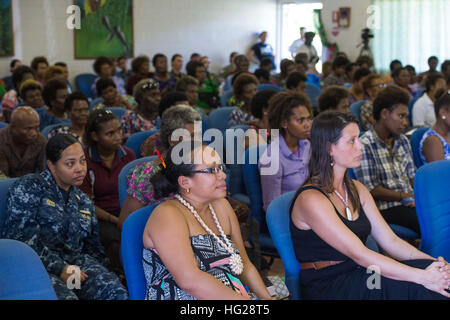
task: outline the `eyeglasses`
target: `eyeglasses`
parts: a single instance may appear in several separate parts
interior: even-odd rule
[[[223,164],[222,164],[215,167],[202,169],[203,170],[192,171],[192,173],[204,173],[213,174],[213,173],[217,175],[221,172],[223,172],[226,174],[228,171],[227,167]]]

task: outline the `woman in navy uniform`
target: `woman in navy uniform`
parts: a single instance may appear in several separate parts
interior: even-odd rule
[[[72,136],[65,134],[58,134],[49,140],[46,147],[46,153],[48,169],[40,174],[29,174],[16,181],[9,190],[7,204],[7,216],[2,237],[21,241],[29,245],[37,252],[48,272],[57,295],[59,299],[97,299],[101,300],[118,299],[128,299],[128,294],[116,275],[108,270],[109,262],[104,253],[104,249],[99,240],[97,219],[92,201],[78,188],[82,183],[87,172],[85,156],[81,144]]]

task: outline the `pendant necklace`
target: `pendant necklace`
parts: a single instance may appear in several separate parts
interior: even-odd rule
[[[236,275],[240,275],[244,270],[242,259],[238,253],[236,253],[231,243],[226,236],[221,226],[220,225],[214,210],[211,204],[209,204],[209,209],[222,238],[226,241],[224,242],[206,225],[197,212],[193,206],[189,203],[182,197],[176,193],[175,198],[191,211],[191,212],[198,221],[207,232],[214,237],[217,242],[229,252],[230,256],[229,262],[231,269]]]
[[[345,209],[346,215],[348,220],[352,221],[352,215],[349,207],[348,200],[348,195],[346,187],[345,190],[345,201],[344,199],[335,188],[334,192],[336,193],[336,194],[341,200],[344,204],[345,205]]]

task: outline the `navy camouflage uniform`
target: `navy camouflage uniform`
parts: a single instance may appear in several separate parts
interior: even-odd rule
[[[40,257],[50,277],[58,299],[121,300],[128,299],[128,293],[116,275],[108,270],[109,261],[99,240],[98,229],[98,222],[92,201],[79,189],[72,186],[69,191],[66,204],[62,193],[50,172],[47,170],[40,174],[30,174],[23,177],[13,184],[8,193],[6,218],[2,237],[21,241],[32,247]],[[80,289],[71,289],[59,278],[66,265],[76,265],[89,276],[81,285]]]

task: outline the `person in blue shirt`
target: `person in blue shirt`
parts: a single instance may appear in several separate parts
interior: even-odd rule
[[[128,298],[128,294],[116,275],[108,270],[109,263],[99,239],[98,230],[98,222],[92,201],[78,188],[84,180],[87,170],[86,161],[82,146],[74,136],[64,134],[59,134],[49,140],[46,149],[47,164],[48,169],[40,174],[29,174],[16,181],[11,187],[8,194],[5,225],[1,237],[22,241],[31,247],[37,252],[49,275],[58,298],[64,300],[123,300]]]
[[[254,63],[259,65],[259,64],[263,59],[264,58],[270,58],[272,61],[273,65],[273,69],[276,69],[275,58],[273,52],[274,52],[273,48],[270,44],[266,43],[267,37],[267,31],[262,31],[259,35],[260,42],[259,42],[252,46],[252,47],[248,53],[247,52],[247,57]]]

